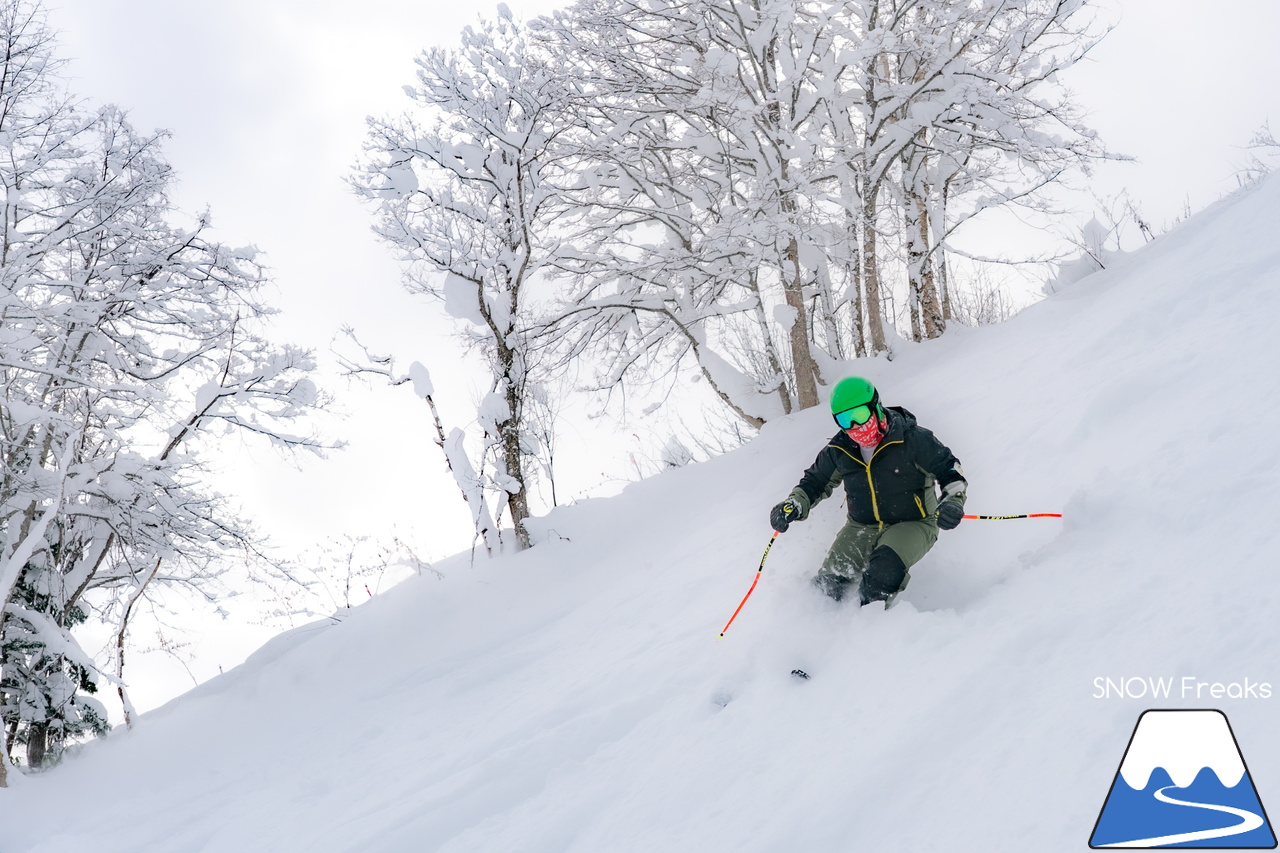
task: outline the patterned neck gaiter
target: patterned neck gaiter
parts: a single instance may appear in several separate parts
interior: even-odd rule
[[[873,447],[877,445],[887,430],[887,424],[878,418],[873,417],[864,424],[856,426],[846,431],[849,437],[859,445],[863,447]]]

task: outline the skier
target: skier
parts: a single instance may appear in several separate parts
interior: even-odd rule
[[[792,522],[805,519],[814,505],[829,496],[840,481],[844,481],[849,519],[839,531],[813,583],[838,602],[849,587],[856,584],[861,605],[883,600],[887,606],[909,581],[908,569],[925,555],[937,540],[938,529],[951,530],[961,522],[967,485],[957,458],[928,430],[917,425],[916,417],[901,407],[882,407],[877,389],[863,377],[848,377],[837,383],[831,396],[831,411],[840,430],[818,456],[786,500],[773,508],[770,517],[774,530],[784,533]],[[942,495],[935,495],[935,481]]]

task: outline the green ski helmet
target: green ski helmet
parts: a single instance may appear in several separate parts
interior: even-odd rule
[[[874,417],[879,421],[884,420],[885,415],[877,389],[866,379],[854,376],[843,379],[834,386],[830,399],[831,412],[839,427],[843,430],[853,429],[865,424]]]

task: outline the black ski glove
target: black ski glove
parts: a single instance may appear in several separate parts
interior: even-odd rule
[[[800,508],[794,500],[789,499],[777,505],[771,510],[770,521],[774,530],[780,533],[786,532],[792,521],[800,520]]]
[[[961,522],[964,512],[962,506],[954,501],[946,500],[939,504],[937,511],[937,520],[939,528],[943,530],[952,530]]]

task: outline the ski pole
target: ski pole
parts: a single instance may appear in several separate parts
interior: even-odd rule
[[[999,516],[995,515],[963,515],[963,519],[992,520],[1000,520],[1049,517],[1052,518],[1061,518],[1064,516],[1060,513],[1032,513],[1034,514],[1010,515]]]
[[[756,587],[762,573],[764,567],[765,561],[774,542],[779,535],[779,531],[774,531],[772,536],[764,551],[760,564],[755,577],[748,591],[729,620],[720,633],[718,638],[722,639],[727,631],[739,614],[746,602],[750,597]]]

